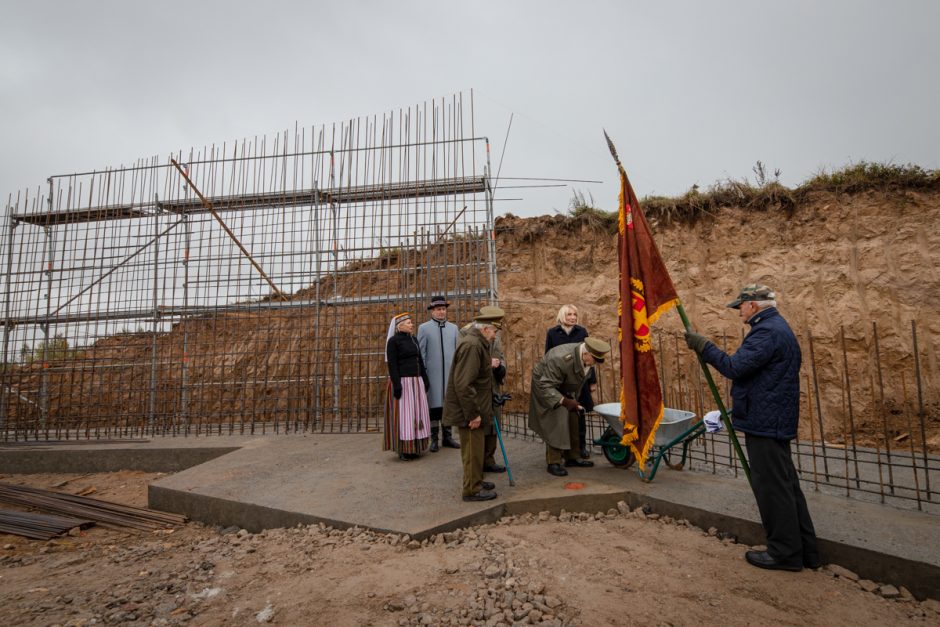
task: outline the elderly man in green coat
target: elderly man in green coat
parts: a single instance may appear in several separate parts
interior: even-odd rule
[[[593,467],[593,462],[579,459],[578,449],[578,411],[581,407],[577,401],[581,389],[589,377],[595,363],[602,363],[611,350],[609,344],[596,338],[588,337],[581,343],[560,345],[548,351],[532,370],[528,427],[541,436],[546,445],[547,472],[556,476],[566,476],[568,472],[565,467]]]
[[[506,467],[497,463],[495,456],[498,444],[498,438],[495,425],[491,420],[489,424],[484,425],[484,456],[483,469],[484,473],[506,473]],[[506,376],[506,362],[499,334],[490,344],[490,351],[494,380],[494,396],[500,392],[500,388]],[[458,342],[463,340],[474,325],[473,321],[460,329]],[[499,309],[498,307],[485,307],[480,310],[483,315]],[[501,417],[501,408],[494,405],[494,416],[498,421]]]
[[[445,395],[443,413],[443,425],[458,427],[463,468],[462,497],[464,501],[483,501],[496,498],[495,485],[483,480],[484,447],[486,426],[492,423],[494,380],[491,353],[491,345],[502,322],[504,311],[497,307],[484,307],[474,318],[473,325],[459,342],[454,355]]]

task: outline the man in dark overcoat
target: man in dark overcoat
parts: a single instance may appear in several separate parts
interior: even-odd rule
[[[766,285],[752,284],[744,287],[737,298],[726,306],[739,310],[741,322],[752,327],[738,350],[730,356],[701,335],[690,331],[686,333],[686,343],[724,376],[732,381],[732,422],[735,429],[745,433],[751,476],[751,483],[767,538],[767,551],[746,551],[745,558],[749,563],[760,568],[799,571],[804,567],[818,568],[821,564],[814,528],[790,453],[790,441],[797,436],[799,413],[801,351],[796,337],[777,309],[775,293]]]
[[[547,352],[532,370],[528,426],[540,435],[545,443],[547,471],[554,476],[565,476],[569,473],[564,467],[589,467],[595,465],[591,461],[579,459],[578,440],[578,411],[582,408],[576,399],[592,373],[594,364],[603,362],[611,350],[609,344],[596,338],[587,337],[583,342],[558,346]]]
[[[495,485],[483,480],[485,427],[492,423],[494,381],[491,352],[491,346],[504,316],[503,310],[497,307],[485,307],[474,318],[473,326],[466,331],[455,352],[444,401],[443,424],[457,427],[460,439],[463,470],[462,497],[464,501],[483,501],[496,498]]]

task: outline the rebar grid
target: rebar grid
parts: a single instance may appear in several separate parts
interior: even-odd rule
[[[937,489],[940,472],[940,457],[931,448],[929,430],[940,414],[940,401],[932,373],[925,372],[922,342],[916,322],[912,322],[906,338],[897,330],[891,333],[892,344],[890,360],[886,359],[883,331],[874,323],[867,334],[856,333],[850,343],[843,328],[838,337],[817,337],[811,331],[795,329],[802,345],[800,432],[791,449],[800,478],[814,489],[861,499],[940,513],[940,496]],[[699,419],[715,407],[695,356],[686,346],[681,333],[654,328],[654,348],[666,406],[695,412]],[[506,404],[502,427],[505,433],[524,439],[539,439],[527,427],[527,412],[532,368],[542,356],[542,345],[519,346],[510,340],[513,349],[507,352],[508,372],[504,389],[512,393],[514,399]],[[691,444],[686,465],[701,471],[739,475],[740,465],[724,432],[703,435]],[[620,385],[617,341],[607,338],[615,353],[599,367],[596,403],[618,402]],[[600,415],[588,413],[588,442],[600,437],[609,425]],[[733,354],[736,346],[728,336],[710,335],[723,349]],[[716,375],[723,401],[730,407],[730,383]],[[674,464],[681,456],[681,446],[669,456]],[[603,449],[594,446],[594,454],[601,455]],[[512,301],[504,301],[511,311]]]
[[[5,440],[128,437],[150,434],[263,433],[270,431],[379,431],[386,373],[383,357],[388,320],[399,311],[422,311],[433,293],[448,295],[460,319],[496,297],[492,194],[487,139],[474,136],[472,95],[455,94],[384,114],[174,154],[165,164],[153,156],[127,167],[49,177],[47,189],[9,199],[1,256],[5,261],[0,429]]]

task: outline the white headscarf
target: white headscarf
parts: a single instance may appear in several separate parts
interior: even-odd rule
[[[406,312],[393,316],[389,324],[386,340],[386,348],[389,341],[394,336],[397,331],[397,325],[403,321],[411,318],[410,313]],[[386,363],[388,360],[387,349],[384,354],[384,359]]]

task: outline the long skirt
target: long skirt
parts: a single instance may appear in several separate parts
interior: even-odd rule
[[[422,377],[403,377],[401,381],[402,385],[402,396],[399,400],[394,398],[391,380],[387,379],[387,398],[385,410],[385,423],[383,449],[406,454],[418,454],[424,452],[429,447],[430,429],[429,412],[424,384]]]

